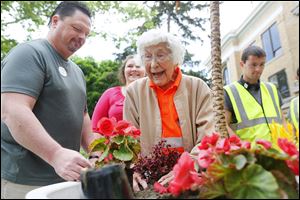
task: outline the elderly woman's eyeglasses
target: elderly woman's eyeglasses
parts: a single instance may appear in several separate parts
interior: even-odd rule
[[[156,56],[154,56],[151,54],[146,54],[142,56],[142,58],[144,61],[144,62],[148,63],[152,61],[153,59],[158,62],[163,62],[167,60],[168,58],[169,60],[169,53],[161,53],[157,54]]]

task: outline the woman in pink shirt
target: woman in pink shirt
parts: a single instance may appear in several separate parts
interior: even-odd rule
[[[145,76],[145,70],[142,66],[137,65],[133,55],[129,55],[123,62],[120,68],[119,72],[119,76],[120,82],[125,86],[118,86],[107,89],[101,96],[96,105],[92,117],[92,127],[95,132],[98,121],[102,118],[106,117],[110,118],[115,117],[118,121],[123,119],[123,105],[125,97],[126,87],[132,82],[136,80]]]

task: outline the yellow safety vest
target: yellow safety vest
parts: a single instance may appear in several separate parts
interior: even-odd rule
[[[290,102],[290,113],[292,122],[297,131],[299,131],[299,96],[295,98]]]
[[[229,96],[237,121],[236,123],[230,125],[233,131],[243,140],[254,141],[258,139],[263,139],[271,141],[271,136],[269,126],[273,121],[282,124],[282,116],[280,111],[279,98],[275,85],[269,83],[265,83],[261,82],[260,85],[261,96],[262,102],[262,107],[258,102],[239,82],[235,82],[231,84],[224,87],[224,88]]]

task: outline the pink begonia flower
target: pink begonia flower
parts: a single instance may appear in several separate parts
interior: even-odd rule
[[[179,195],[181,191],[187,190],[190,189],[193,184],[197,182],[200,182],[200,179],[197,174],[194,165],[194,161],[190,156],[188,152],[184,152],[179,159],[177,163],[174,167],[173,169],[174,175],[174,179],[169,183],[168,190],[170,192],[174,195]]]
[[[217,142],[215,150],[216,150],[216,152],[220,153],[225,152],[225,153],[229,152],[230,148],[230,146],[229,139],[227,138],[223,138],[221,139]]]
[[[201,150],[203,150],[207,149],[212,146],[216,146],[215,145],[219,138],[219,134],[215,133],[214,133],[210,136],[204,136],[201,141],[200,145],[197,147]]]
[[[133,126],[131,126],[127,127],[124,131],[125,135],[132,136],[135,138],[139,136],[140,136],[141,133],[140,130]]]
[[[251,143],[248,141],[242,141],[241,143],[241,147],[246,149],[250,149],[251,147]]]
[[[168,192],[168,188],[166,187],[165,187],[159,183],[157,182],[155,182],[153,188],[154,186],[154,191],[155,191],[161,194],[166,193]]]
[[[198,155],[198,159],[197,160],[200,167],[204,168],[208,168],[210,164],[214,162],[215,160],[211,149],[207,149],[209,150],[200,150]]]
[[[255,141],[257,142],[256,143],[261,145],[265,147],[264,148],[268,149],[271,148],[272,144],[271,142],[265,140],[259,139]]]

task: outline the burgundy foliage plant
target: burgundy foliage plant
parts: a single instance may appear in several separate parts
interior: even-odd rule
[[[166,141],[162,140],[157,144],[153,147],[153,150],[151,154],[147,156],[139,156],[138,160],[137,160],[133,169],[137,173],[141,174],[142,178],[144,178],[148,184],[153,184],[157,181],[163,176],[170,172],[173,168],[180,156],[180,153],[170,147],[170,145],[166,145]]]

